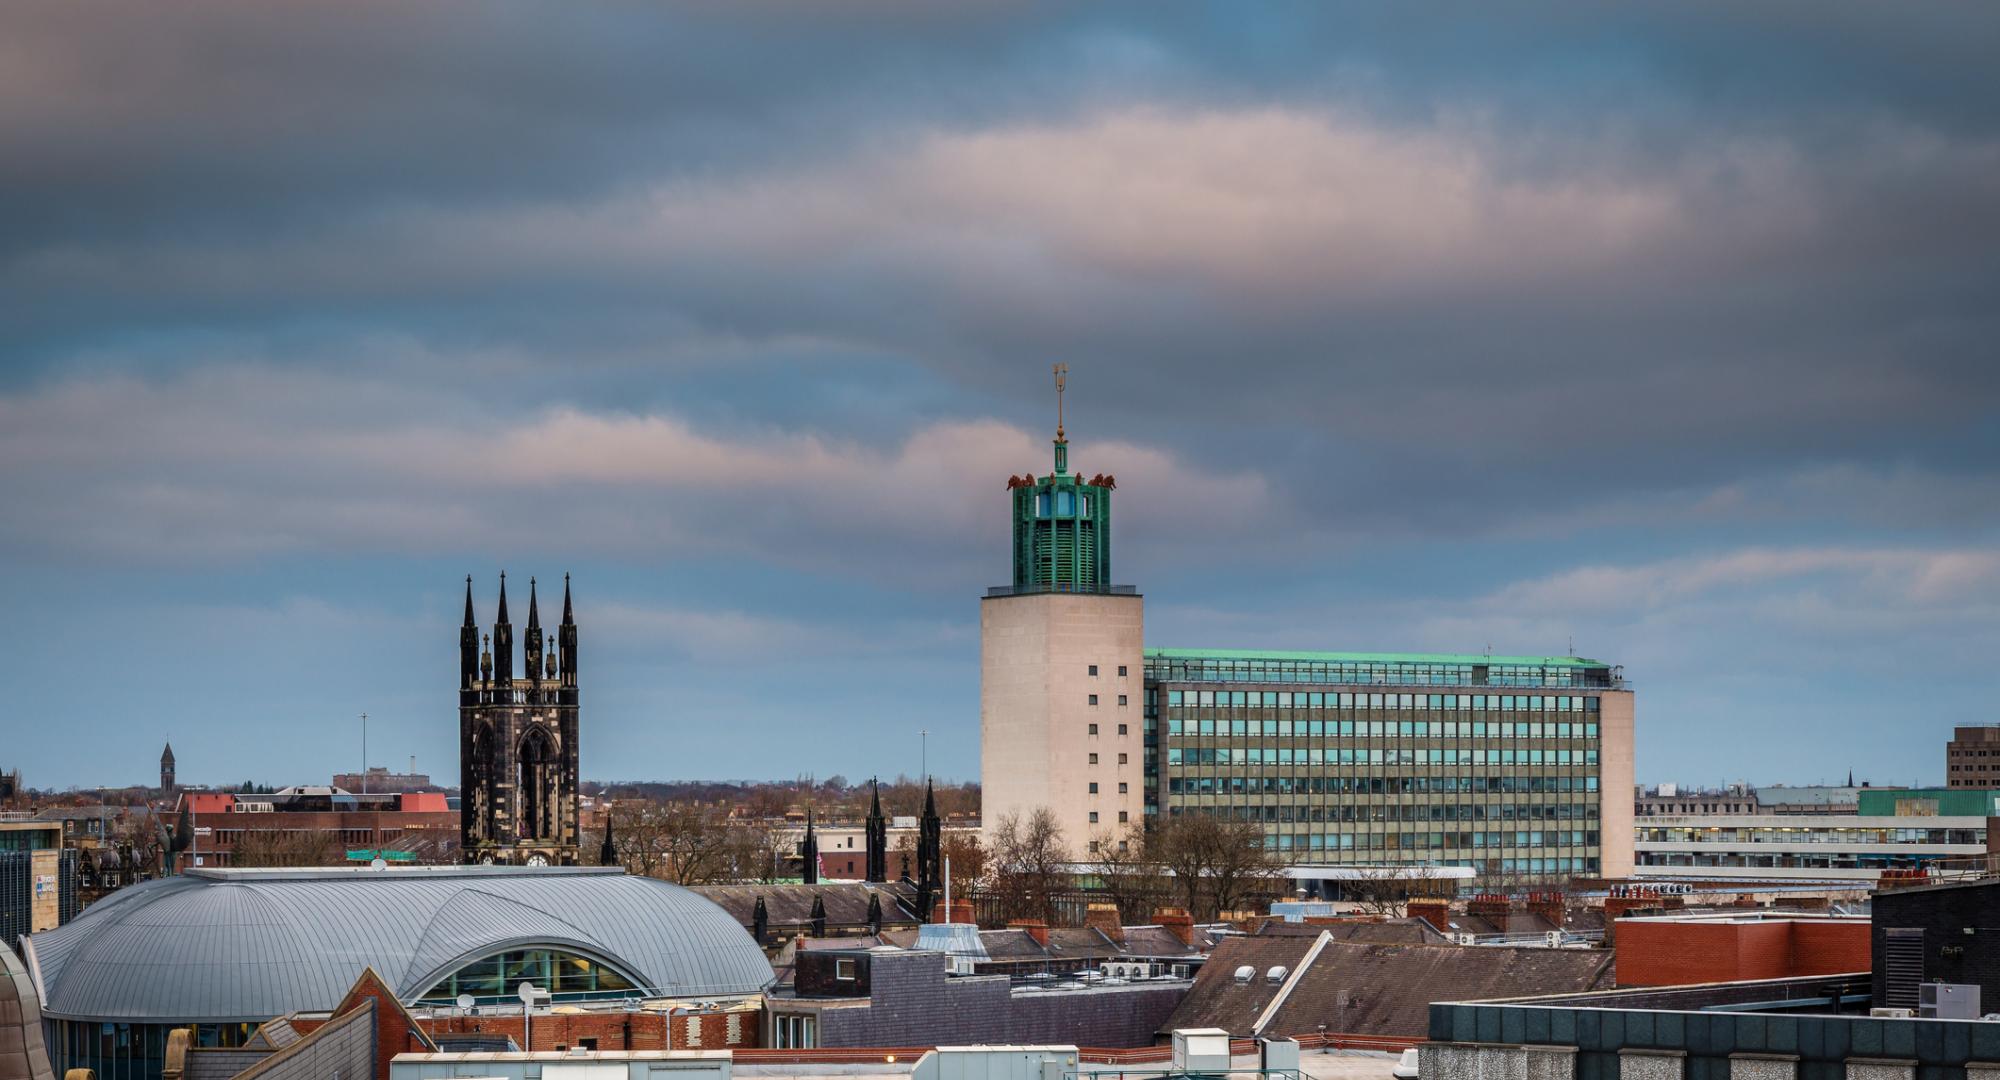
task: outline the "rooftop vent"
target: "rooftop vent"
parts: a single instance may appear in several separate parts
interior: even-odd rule
[[[1266,973],[1267,982],[1272,985],[1281,985],[1288,973],[1288,969],[1282,965],[1277,965],[1269,968]]]
[[[1234,970],[1234,981],[1240,985],[1246,985],[1254,979],[1256,972],[1253,965],[1243,965]]]

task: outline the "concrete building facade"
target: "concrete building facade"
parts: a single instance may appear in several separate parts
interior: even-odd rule
[[[1071,474],[1065,434],[1059,422],[1050,474],[1011,477],[1013,581],[990,589],[980,605],[983,822],[989,838],[1003,821],[1052,810],[1071,855],[1085,860],[1104,843],[1126,843],[1133,827],[1182,814],[1207,814],[1260,823],[1268,845],[1294,864],[1330,866],[1458,866],[1490,874],[1628,876],[1632,871],[1634,699],[1619,667],[1588,658],[1438,654],[1146,649],[1143,597],[1110,579],[1112,476]]]

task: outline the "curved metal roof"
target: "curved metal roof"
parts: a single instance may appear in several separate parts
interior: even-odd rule
[[[61,928],[23,939],[46,1016],[65,1019],[192,1022],[259,1021],[294,1011],[333,1009],[365,967],[373,967],[406,1003],[465,963],[510,949],[550,945],[589,954],[638,979],[649,996],[704,997],[752,994],[773,982],[773,971],[753,938],[724,909],[685,888],[607,868],[400,867],[317,870],[198,870],[121,889]]]

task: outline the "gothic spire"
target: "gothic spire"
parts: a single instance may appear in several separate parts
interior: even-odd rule
[[[476,619],[474,611],[473,590],[473,577],[467,574],[466,581],[465,603],[463,627],[476,627]]]
[[[536,579],[531,576],[531,582],[530,607],[527,622],[527,628],[531,633],[539,627],[539,620],[536,593]]]
[[[506,576],[504,570],[500,574],[500,584],[498,610],[496,620],[497,624],[509,624],[510,620],[507,606],[506,587]]]
[[[611,866],[620,865],[617,855],[613,835],[613,817],[608,806],[605,817],[605,830],[600,852],[600,865]]]
[[[564,576],[564,596],[562,625],[567,626],[574,625],[570,589],[570,575],[566,572]]]

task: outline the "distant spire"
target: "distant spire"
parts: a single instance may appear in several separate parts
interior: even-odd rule
[[[562,625],[573,625],[573,617],[570,590],[570,575],[566,572],[564,576],[564,599]]]
[[[1063,396],[1066,385],[1067,365],[1059,363],[1053,366],[1058,399],[1058,425],[1054,445],[1054,474],[1059,476],[1067,474],[1067,443],[1063,419]]]
[[[528,614],[527,627],[531,631],[539,627],[539,622],[536,592],[536,579],[531,575],[530,609]]]
[[[500,624],[506,624],[510,622],[507,604],[506,589],[506,575],[503,570],[500,574],[500,584],[498,610],[496,622]]]
[[[607,866],[619,865],[613,834],[613,817],[608,806],[605,818],[605,830],[600,852],[600,865]]]
[[[463,626],[468,627],[476,626],[476,620],[474,611],[473,590],[473,579],[471,575],[466,576],[466,587],[464,617]]]

